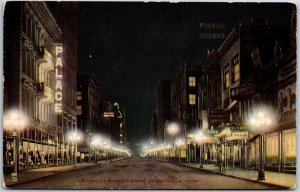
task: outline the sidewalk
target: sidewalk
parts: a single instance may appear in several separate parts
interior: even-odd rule
[[[21,170],[18,174],[18,183],[21,183],[33,180],[51,175],[53,175],[57,173],[62,172],[88,167],[95,166],[101,164],[108,163],[111,161],[102,160],[97,162],[97,165],[93,162],[88,162],[90,163],[85,162],[81,163],[77,163],[75,167],[74,168],[74,164],[68,165],[59,166],[55,167],[37,168]],[[11,175],[9,174],[5,174],[3,178],[4,179],[3,186],[4,187],[8,187],[11,185],[17,184],[16,183],[11,181]],[[125,158],[117,158],[119,159],[115,159],[111,162],[113,162],[124,159]]]
[[[220,173],[219,168],[219,167],[213,164],[204,164],[202,169],[201,167],[201,169],[228,176],[235,177],[258,182],[261,182],[278,186],[291,189],[295,189],[296,187],[296,174],[282,173],[279,172],[265,171],[265,181],[257,181],[257,177],[258,171],[256,170],[249,170],[237,167],[235,168],[230,167],[226,167],[226,172],[224,173]],[[200,169],[199,167],[199,163],[190,163],[192,164],[186,163],[181,163],[181,165],[192,167]]]

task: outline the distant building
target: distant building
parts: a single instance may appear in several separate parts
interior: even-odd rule
[[[153,138],[157,137],[158,130],[157,127],[157,113],[155,112],[153,112],[151,120],[151,129],[150,133],[151,131],[150,137]]]
[[[183,135],[196,128],[197,124],[198,110],[197,111],[198,101],[198,91],[199,69],[199,65],[191,63],[184,63],[180,68],[180,70],[178,71],[176,79],[172,81],[171,90],[171,103],[172,119],[180,122],[183,124],[183,128],[180,133]]]
[[[112,126],[113,116],[114,116],[113,107],[111,103],[107,101],[100,101],[99,105],[100,123],[100,131],[101,135],[102,135],[110,139],[111,139]]]
[[[100,133],[100,129],[99,98],[99,86],[97,80],[93,77],[86,75],[78,75],[77,80],[77,91],[76,95],[77,99],[77,129],[81,131],[84,135],[83,141],[78,146],[78,152],[86,154],[83,156],[90,156],[90,148],[89,148],[91,141],[91,137],[95,134]]]
[[[116,102],[114,102],[112,110],[114,115],[112,119],[112,122],[111,139],[118,144],[122,145],[126,145],[126,135],[125,131],[126,125],[126,116],[125,109],[119,107],[121,106]]]
[[[161,140],[163,141],[165,137],[165,123],[171,120],[171,81],[169,80],[161,80],[163,81],[159,81],[156,91],[156,119],[152,119],[157,123],[154,131],[154,135],[157,140]]]

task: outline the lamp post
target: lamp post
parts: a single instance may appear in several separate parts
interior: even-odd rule
[[[79,132],[75,131],[73,131],[69,133],[69,140],[71,141],[72,145],[76,145],[75,146],[74,152],[75,150],[74,159],[74,167],[78,166],[77,165],[77,143],[81,140],[81,136]]]
[[[168,134],[172,136],[173,140],[173,149],[174,147],[174,140],[177,133],[179,132],[180,128],[178,124],[174,122],[170,123],[167,125],[167,130]]]
[[[10,130],[12,131],[13,143],[13,163],[14,171],[11,175],[12,178],[10,179],[14,182],[18,182],[18,178],[19,164],[18,166],[19,160],[19,146],[20,140],[19,131],[24,128],[28,125],[28,119],[21,111],[17,110],[12,110],[10,111],[9,111],[4,115],[3,122],[4,129]]]
[[[106,158],[107,156],[106,161],[108,161],[108,158],[111,163],[111,152],[110,154],[111,145],[110,141],[104,141],[104,148],[106,152]]]
[[[202,157],[203,148],[203,144],[206,138],[206,137],[202,132],[198,132],[198,134],[197,132],[194,138],[196,141],[197,142],[199,143],[199,167],[202,168],[203,168]]]
[[[183,143],[182,139],[178,139],[178,142],[177,140],[176,144],[178,147],[178,152],[179,150],[178,157],[178,161],[180,164],[181,158],[181,146],[185,143]]]
[[[96,152],[97,150],[97,146],[100,150],[101,144],[101,138],[99,137],[94,137],[91,143],[91,145],[94,149],[94,153],[95,157],[94,160],[94,162],[96,165],[98,160]]]
[[[256,109],[250,117],[249,122],[248,122],[250,127],[253,132],[259,133],[259,162],[258,175],[257,180],[265,180],[265,176],[264,165],[265,164],[264,157],[264,152],[265,154],[264,147],[264,141],[265,133],[266,129],[268,129],[274,126],[275,121],[276,122],[275,118],[276,119],[273,113],[273,111],[266,110],[265,108],[260,109],[259,107],[258,109]]]

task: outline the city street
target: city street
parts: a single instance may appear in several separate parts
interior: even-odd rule
[[[160,161],[137,157],[131,158],[106,164],[64,172],[34,180],[34,181],[12,186],[11,188],[34,189],[276,189],[266,185],[234,178],[224,176],[174,164],[164,162]]]

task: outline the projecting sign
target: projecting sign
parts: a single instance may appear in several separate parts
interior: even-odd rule
[[[54,106],[55,113],[62,113],[62,97],[63,99],[62,90],[62,76],[63,78],[62,71],[62,66],[63,68],[62,59],[62,53],[63,49],[61,45],[58,44],[56,47],[56,61],[55,66],[56,64],[55,71],[56,82],[55,89],[55,108]]]
[[[228,141],[236,140],[240,140],[248,138],[248,131],[237,131],[235,132],[231,132],[231,133],[227,138]]]
[[[255,88],[254,85],[245,85],[241,86],[232,88],[230,88],[230,98],[233,100],[242,100],[247,99],[252,96],[253,96],[255,92]]]
[[[104,112],[104,117],[114,117],[114,112]]]
[[[224,123],[229,121],[230,120],[229,113],[223,111],[223,109],[209,109],[208,119],[210,127],[211,126],[217,126],[221,124],[222,122]]]

